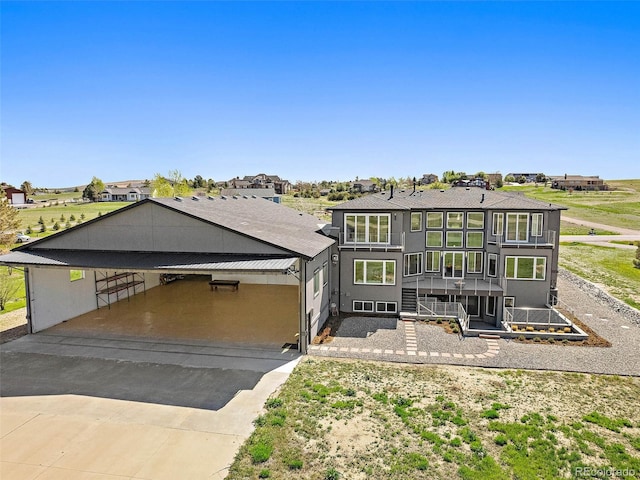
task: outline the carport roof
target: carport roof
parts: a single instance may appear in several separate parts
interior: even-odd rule
[[[169,272],[184,271],[276,271],[281,272],[285,271],[295,264],[297,258],[293,257],[196,253],[150,252],[107,252],[103,251],[38,249],[29,251],[14,251],[0,257],[0,263],[8,265],[41,266],[96,269],[133,270],[156,270]]]

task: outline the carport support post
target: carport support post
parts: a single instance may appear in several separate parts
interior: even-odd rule
[[[300,284],[299,290],[300,294],[299,335],[299,349],[302,354],[307,354],[307,334],[309,330],[309,324],[306,306],[306,261],[302,258],[298,259],[300,266],[300,276],[299,280]]]
[[[26,294],[25,302],[26,306],[27,331],[29,334],[33,333],[32,320],[31,321],[32,311],[31,305],[30,284],[29,277],[30,273],[29,268],[25,267],[24,270],[25,294]]]

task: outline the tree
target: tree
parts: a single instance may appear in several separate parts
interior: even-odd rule
[[[18,217],[18,210],[11,206],[6,198],[6,195],[3,189],[0,189],[0,244],[6,245],[12,243],[17,230],[20,228],[21,221]]]
[[[544,173],[538,173],[536,176],[536,180],[534,180],[538,183],[546,183],[546,177]]]
[[[515,180],[514,176],[510,175],[508,175],[504,178],[504,182],[511,183],[515,182]]]
[[[5,268],[0,273],[0,310],[5,310],[7,303],[12,299],[13,299],[20,288],[20,282],[17,282],[10,278]]]
[[[191,192],[188,182],[177,169],[169,172],[168,177],[165,177],[160,174],[155,174],[152,184],[153,197],[180,197],[189,196]]]
[[[92,201],[96,201],[99,199],[100,193],[104,190],[105,186],[103,182],[98,178],[94,176],[89,184],[85,188],[82,195],[83,198],[86,198]]]
[[[102,180],[94,176],[92,179],[91,184],[93,184],[96,189],[98,194],[102,192],[104,190],[105,186],[105,185]]]
[[[635,254],[635,259],[633,259],[633,263],[635,268],[639,268],[640,270],[640,242],[636,242],[637,248]]]
[[[33,186],[32,185],[29,181],[25,181],[21,184],[20,189],[23,190],[26,194],[30,195],[33,194],[34,190]]]

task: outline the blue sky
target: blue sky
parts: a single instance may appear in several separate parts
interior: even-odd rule
[[[178,168],[187,179],[199,175],[217,180],[260,173],[277,174],[291,181],[422,175],[452,170],[470,173],[524,171],[597,175],[607,179],[640,178],[640,2],[498,2],[124,2],[1,2],[1,115],[0,180],[18,185],[27,179],[35,186],[61,187],[88,183],[93,175],[108,181],[151,178]]]

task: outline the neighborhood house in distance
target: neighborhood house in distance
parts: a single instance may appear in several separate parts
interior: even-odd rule
[[[487,330],[509,336],[525,314],[532,323],[537,315],[549,322],[563,323],[553,307],[557,298],[558,246],[561,206],[530,199],[520,194],[472,188],[454,188],[445,190],[385,191],[367,195],[332,207],[332,224],[320,224],[317,218],[253,195],[164,199],[148,198],[57,234],[17,248],[0,259],[2,264],[25,267],[29,329],[33,333],[157,288],[167,289],[163,296],[175,303],[210,301],[214,286],[231,286],[244,294],[261,285],[270,303],[277,302],[277,314],[264,309],[263,315],[274,315],[283,328],[275,344],[297,344],[302,353],[331,314],[352,314],[450,317],[458,320],[464,334],[472,335]],[[200,321],[213,326],[221,314],[240,318],[253,297],[242,299],[239,293],[215,300],[228,302],[227,308],[211,308]],[[251,332],[254,341],[274,344],[265,326],[268,319],[247,313],[245,321],[237,320],[238,328]],[[193,280],[194,298],[171,297],[168,281],[187,277]]]

